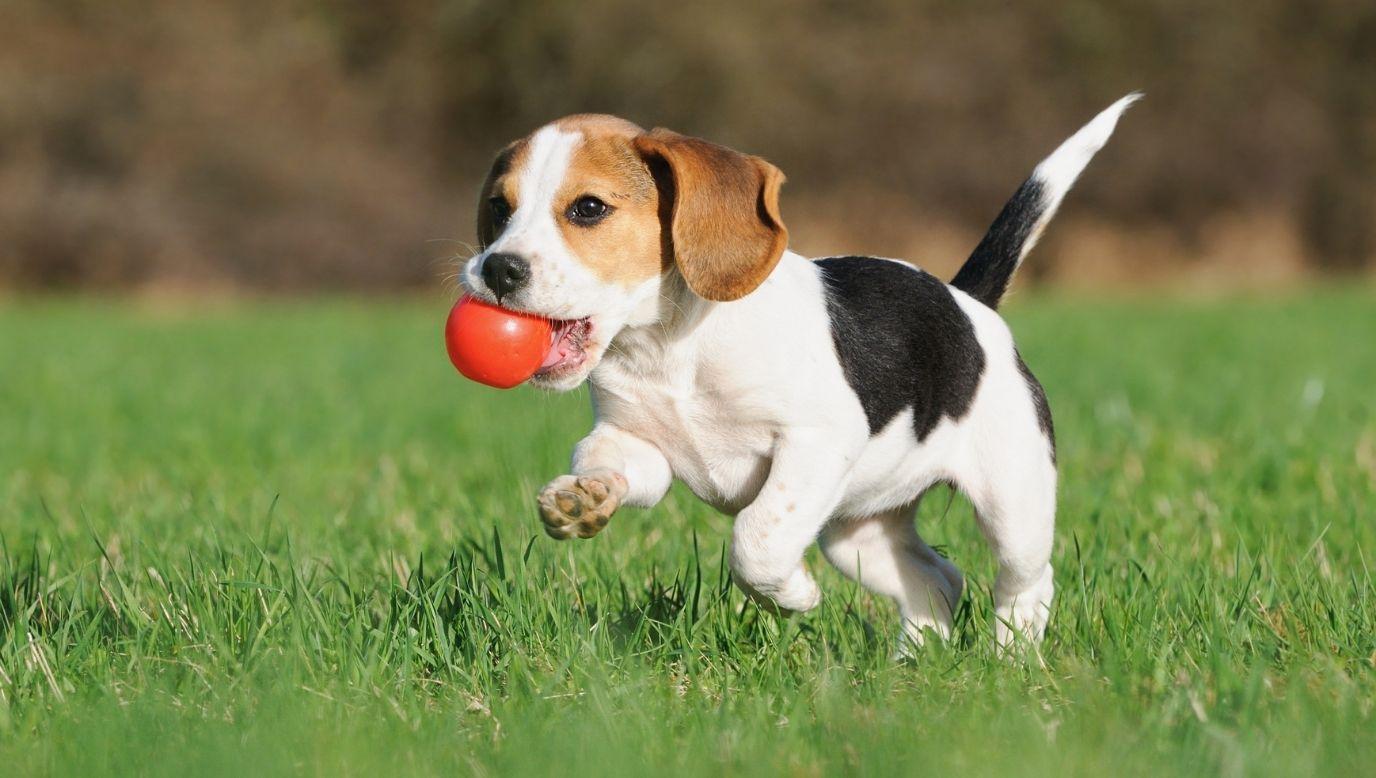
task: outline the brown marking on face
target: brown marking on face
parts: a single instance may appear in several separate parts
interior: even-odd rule
[[[778,200],[784,174],[763,159],[663,129],[648,132],[626,120],[608,115],[579,113],[553,123],[561,131],[578,133],[583,137],[573,151],[564,180],[550,208],[571,253],[603,281],[630,286],[651,278],[675,264],[690,288],[704,299],[723,301],[735,300],[754,290],[769,275],[787,246],[787,230],[780,216]],[[520,170],[528,163],[529,137],[515,142],[499,153],[480,194],[477,219],[479,244],[485,249],[498,235],[489,200],[500,194],[514,211],[519,205]],[[570,206],[585,194],[595,196],[613,208],[607,217],[592,225],[575,224],[567,216]]]
[[[565,177],[551,205],[565,243],[573,255],[603,281],[631,286],[660,274],[665,266],[660,238],[659,201],[654,181],[645,162],[635,151],[632,140],[642,132],[638,126],[619,118],[599,115],[580,115],[560,120],[560,129],[582,133],[583,139],[573,150]],[[568,218],[568,209],[580,198],[588,195],[596,197],[611,207],[610,213],[597,223],[589,225],[576,224]]]
[[[512,212],[517,207],[519,194],[518,187],[519,175],[528,158],[529,145],[527,137],[510,144],[497,154],[487,177],[480,191],[477,206],[477,236],[480,247],[485,248],[497,238],[498,230],[494,223],[490,199],[497,195],[504,196]]]
[[[787,507],[786,508],[787,512],[792,512],[794,511],[796,507],[796,503],[789,503]]]

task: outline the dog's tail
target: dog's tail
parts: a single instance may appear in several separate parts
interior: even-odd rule
[[[1122,98],[1106,109],[1059,146],[1052,154],[1042,161],[1006,204],[981,241],[953,279],[951,285],[965,292],[991,308],[997,308],[1018,266],[1034,246],[1064,197],[1091,159],[1106,143],[1122,113],[1142,96],[1139,91]]]

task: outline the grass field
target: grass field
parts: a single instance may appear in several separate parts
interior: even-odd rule
[[[677,489],[654,511],[624,510],[596,540],[560,544],[544,537],[533,510],[536,487],[565,470],[569,447],[590,424],[586,397],[488,390],[464,383],[446,363],[438,338],[445,299],[152,305],[78,299],[0,300],[0,774],[438,774],[943,774],[1370,774],[1376,750],[1376,290],[1365,287],[1221,303],[1024,296],[1008,311],[1028,362],[1047,386],[1056,417],[1063,482],[1056,555],[1058,598],[1041,663],[1000,660],[992,649],[991,564],[964,501],[928,500],[922,532],[965,569],[969,583],[953,641],[895,664],[893,612],[812,560],[827,596],[818,612],[781,622],[743,604],[722,570],[729,523]]]

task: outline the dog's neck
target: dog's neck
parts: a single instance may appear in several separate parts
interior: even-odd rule
[[[621,392],[638,379],[689,385],[703,361],[713,359],[724,341],[752,337],[760,333],[737,331],[746,322],[771,320],[771,315],[750,316],[752,307],[778,305],[777,295],[762,289],[733,302],[721,303],[704,299],[693,292],[678,272],[671,270],[664,275],[656,298],[645,301],[645,323],[626,326],[613,338],[602,361],[588,379],[593,386]],[[810,261],[788,251],[773,273],[782,275],[796,274],[801,267],[810,265]]]
[[[676,271],[671,270],[664,275],[657,298],[646,302],[646,306],[652,308],[651,319],[648,323],[626,326],[613,338],[601,363],[592,373],[589,380],[595,387],[604,384],[619,384],[629,376],[643,376],[662,375],[672,363],[682,362],[685,348],[709,319],[717,304],[695,295]]]

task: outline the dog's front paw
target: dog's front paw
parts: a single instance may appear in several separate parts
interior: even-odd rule
[[[590,538],[602,530],[618,507],[627,490],[627,482],[623,475],[604,469],[580,476],[566,475],[554,479],[541,490],[538,499],[539,509],[547,534],[556,539],[567,539],[573,537]]]

